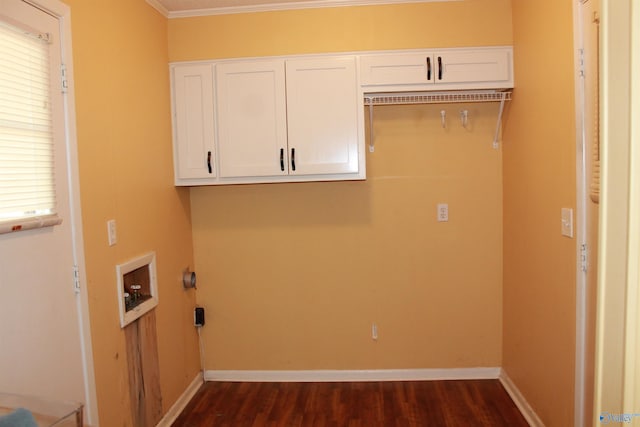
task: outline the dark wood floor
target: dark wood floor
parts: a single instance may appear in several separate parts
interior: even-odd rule
[[[175,427],[218,426],[240,427],[249,426],[291,427],[296,426],[346,426],[350,427],[433,426],[496,427],[503,426],[516,427],[529,426],[498,380],[467,380],[459,381],[377,382],[335,383],[274,383],[206,382],[172,425]]]

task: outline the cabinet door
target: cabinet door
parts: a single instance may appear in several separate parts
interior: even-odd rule
[[[219,141],[220,177],[250,177],[284,175],[288,174],[288,152],[287,147],[284,60],[239,62],[218,64],[216,75]]]
[[[499,83],[511,81],[511,70],[510,49],[475,49],[477,50],[459,51],[449,51],[434,54],[435,72],[435,81],[437,84],[442,83],[496,83],[496,87],[500,86]]]
[[[464,49],[444,49],[436,51],[421,51],[402,53],[389,53],[360,56],[361,84],[369,91],[389,92],[492,89],[509,88],[513,87],[512,57],[512,47],[480,47]]]
[[[313,175],[355,173],[359,172],[358,151],[359,138],[358,125],[359,105],[362,101],[359,96],[355,57],[330,57],[326,58],[293,59],[286,62],[287,90],[288,137],[290,160],[290,174],[299,175]]]
[[[180,184],[180,180],[198,178],[216,178],[215,160],[214,95],[213,78],[214,68],[212,64],[207,65],[181,65],[173,68],[174,152],[174,163],[176,184]]]
[[[364,85],[384,85],[407,84],[421,84],[432,83],[434,79],[435,67],[431,53],[426,52],[422,53],[366,55],[362,56],[360,61],[361,69],[361,83]]]

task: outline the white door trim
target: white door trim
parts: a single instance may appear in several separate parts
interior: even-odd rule
[[[576,253],[576,330],[575,365],[574,422],[575,427],[585,426],[586,372],[586,346],[587,306],[587,275],[582,266],[581,260],[582,252],[581,247],[587,243],[587,190],[585,132],[584,116],[585,112],[585,95],[584,80],[582,76],[584,40],[583,15],[583,0],[574,0],[573,10],[574,26],[574,62],[576,126]]]
[[[630,78],[630,112],[629,169],[629,219],[628,232],[627,293],[626,317],[624,396],[623,409],[627,412],[633,412],[636,417],[640,401],[640,361],[638,357],[640,341],[640,328],[638,323],[640,319],[640,178],[640,151],[638,144],[640,137],[640,86],[636,78]],[[636,1],[631,6],[630,63],[630,76],[637,76],[640,71],[640,57],[637,52],[640,47],[640,10]]]
[[[625,361],[627,357],[626,336],[629,296],[626,290],[632,285],[628,277],[629,247],[629,225],[631,177],[630,169],[631,125],[629,81],[631,83],[631,14],[637,15],[638,10],[635,6],[635,0],[603,0],[601,16],[601,104],[601,180],[597,318],[596,357],[594,416],[621,413],[625,402],[625,384],[634,379],[627,376]]]
[[[88,296],[86,286],[86,278],[80,194],[76,125],[71,26],[70,7],[58,0],[22,0],[58,18],[60,25],[62,61],[66,68],[66,77],[68,88],[63,96],[65,113],[65,142],[68,167],[69,199],[71,216],[70,221],[72,233],[74,262],[78,272],[78,279],[79,287],[76,302],[79,323],[78,328],[81,343],[83,380],[84,384],[85,404],[84,410],[86,423],[93,426],[98,426],[98,412],[91,337]]]

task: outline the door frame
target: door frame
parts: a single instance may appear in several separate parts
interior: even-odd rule
[[[80,338],[84,392],[84,406],[85,422],[89,425],[98,426],[98,411],[91,334],[85,262],[80,194],[75,105],[71,26],[71,8],[59,0],[22,0],[26,3],[46,12],[58,19],[60,27],[62,63],[64,67],[64,77],[67,83],[67,90],[63,95],[65,122],[65,144],[68,168],[68,186],[70,210],[71,215],[69,222],[71,228],[74,265],[76,280],[76,307],[78,318],[78,333]]]
[[[582,262],[584,246],[588,254],[587,238],[587,207],[588,189],[585,117],[585,91],[583,73],[583,56],[585,41],[583,22],[583,5],[587,0],[574,0],[573,6],[574,34],[574,61],[576,132],[576,216],[575,220],[576,230],[576,322],[575,329],[576,333],[575,358],[574,427],[585,427],[586,377],[587,313],[587,275],[588,261]]]
[[[640,137],[640,85],[636,79],[631,79],[630,104],[630,175],[629,179],[630,183],[628,246],[629,254],[628,258],[627,311],[627,322],[625,382],[625,394],[624,407],[625,411],[633,410],[635,415],[640,404],[640,362],[637,348],[640,344],[640,219],[640,151],[638,144]],[[631,65],[630,76],[638,76],[640,72],[640,57],[637,53],[640,46],[640,9],[637,2],[632,4],[631,13],[631,30],[630,39]]]
[[[640,256],[640,202],[638,193],[640,184],[640,156],[636,142],[640,134],[640,93],[638,84],[631,76],[640,72],[640,59],[636,53],[640,47],[638,28],[640,24],[640,11],[635,0],[602,0],[602,30],[601,129],[601,215],[597,318],[595,395],[594,416],[627,415],[636,416],[640,402],[640,367],[637,360],[637,347],[640,343],[640,330],[637,323],[640,312],[638,263]]]

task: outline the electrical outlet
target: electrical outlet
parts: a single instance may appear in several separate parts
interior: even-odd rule
[[[194,310],[194,326],[199,327],[200,327],[204,326],[205,322],[205,312],[203,307],[196,307]]]
[[[437,221],[440,222],[447,222],[448,220],[448,204],[442,203],[437,205]]]
[[[561,208],[561,231],[562,235],[568,237],[573,238],[573,209],[569,208]]]

